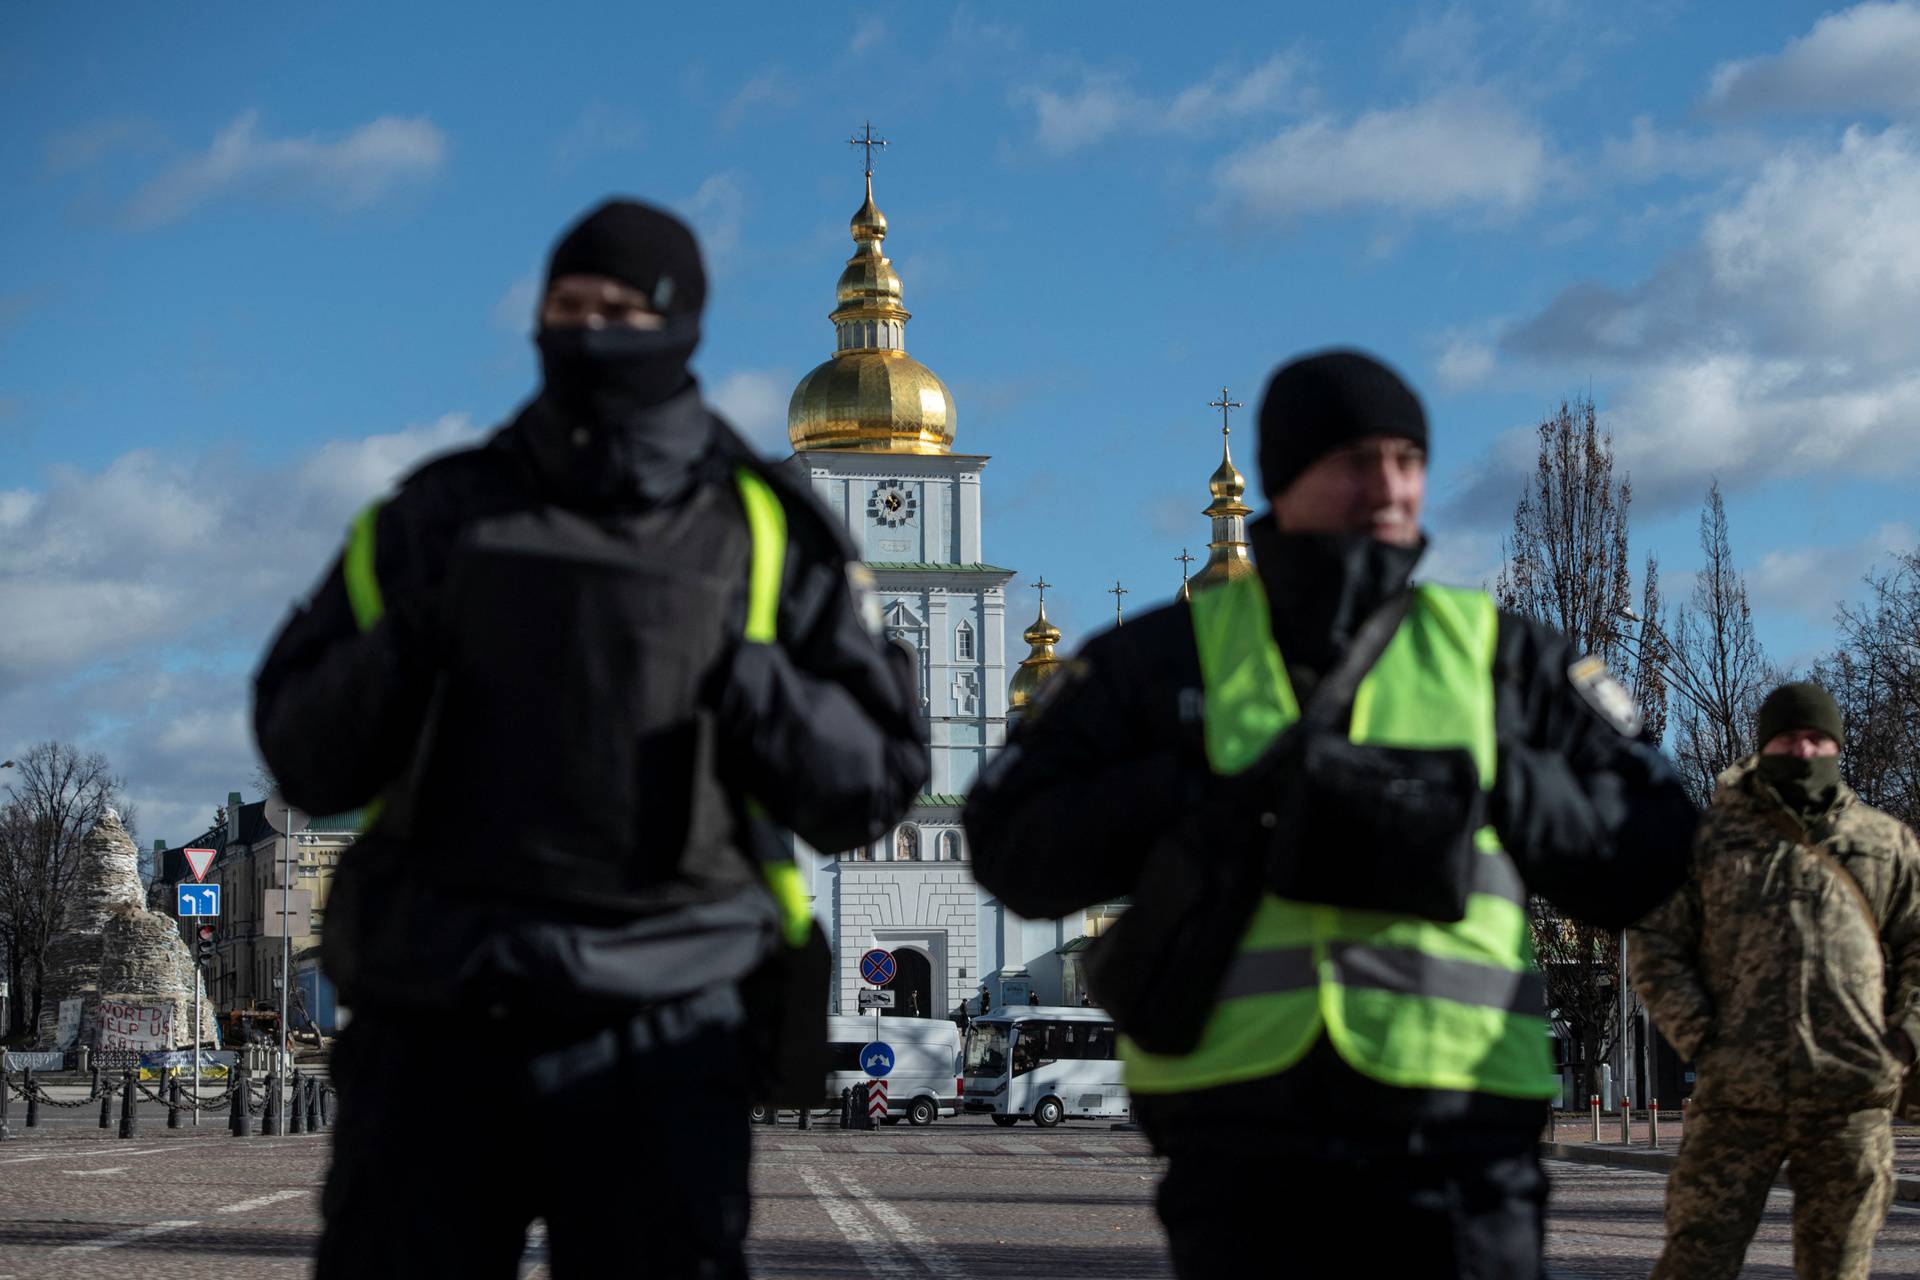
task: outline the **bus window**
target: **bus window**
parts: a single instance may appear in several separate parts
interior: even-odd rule
[[[1044,1029],[1033,1024],[1024,1024],[1019,1027],[1013,1044],[1012,1059],[1012,1075],[1017,1077],[1032,1071],[1045,1060],[1042,1056]]]
[[[1004,1025],[976,1023],[967,1029],[964,1052],[964,1076],[995,1077],[1005,1074],[1007,1067],[1007,1052],[1008,1032]]]

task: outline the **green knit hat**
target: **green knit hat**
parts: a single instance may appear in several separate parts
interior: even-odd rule
[[[1844,747],[1843,718],[1833,698],[1819,685],[1809,682],[1792,682],[1775,689],[1761,704],[1757,718],[1757,743],[1761,748],[1779,734],[1802,729],[1812,729],[1824,732]]]

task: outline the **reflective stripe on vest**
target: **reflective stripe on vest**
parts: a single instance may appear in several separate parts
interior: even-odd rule
[[[1546,1099],[1555,1093],[1542,977],[1533,966],[1524,884],[1491,829],[1482,829],[1465,918],[1450,924],[1263,896],[1226,976],[1198,1048],[1186,1055],[1149,1055],[1123,1037],[1129,1088],[1140,1093],[1184,1092],[1272,1075],[1295,1064],[1324,1033],[1339,1056],[1356,1070],[1391,1085]],[[1498,615],[1486,594],[1421,586],[1393,640],[1356,691],[1351,728],[1353,741],[1416,748],[1460,747],[1473,756],[1483,787],[1491,787],[1495,774],[1493,659]],[[1195,596],[1192,613],[1206,693],[1205,738],[1210,767],[1223,776],[1248,769],[1300,712],[1273,634],[1261,579],[1248,575]]]
[[[763,478],[745,467],[737,467],[733,474],[748,525],[751,545],[744,638],[748,643],[773,644],[777,637],[778,614],[787,543],[786,515],[778,497]],[[354,519],[342,559],[342,573],[352,613],[360,632],[370,632],[384,617],[385,609],[376,566],[376,525],[382,501],[374,501]],[[781,913],[783,934],[792,946],[804,945],[810,935],[812,915],[797,865],[788,860],[764,863],[761,871]],[[378,798],[366,806],[367,821],[371,826],[385,806]],[[748,800],[749,807],[757,813],[758,803]]]

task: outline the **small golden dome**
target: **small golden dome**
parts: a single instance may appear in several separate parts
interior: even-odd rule
[[[904,328],[911,316],[902,305],[902,282],[882,250],[888,223],[873,201],[871,173],[867,175],[865,200],[849,223],[855,248],[836,285],[837,308],[829,316],[836,329],[836,350],[831,358],[801,379],[789,401],[789,441],[796,451],[825,449],[932,454],[946,454],[953,444],[956,414],[953,396],[938,376],[905,353]]]
[[[1245,478],[1232,461],[1226,410],[1236,407],[1223,387],[1220,401],[1213,402],[1213,407],[1223,407],[1223,453],[1221,463],[1209,479],[1209,489],[1212,500],[1203,512],[1212,522],[1213,536],[1209,543],[1209,555],[1206,565],[1183,588],[1183,598],[1191,599],[1191,592],[1226,581],[1251,575],[1255,572],[1245,534],[1244,518],[1253,512],[1243,500],[1246,489]]]
[[[1009,710],[1025,709],[1039,696],[1043,688],[1064,669],[1053,650],[1061,638],[1061,633],[1046,616],[1042,594],[1037,617],[1022,635],[1032,648],[1029,656],[1021,661],[1009,686]]]

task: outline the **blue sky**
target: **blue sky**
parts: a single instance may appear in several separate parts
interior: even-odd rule
[[[1347,342],[1383,353],[1421,389],[1434,424],[1431,575],[1472,584],[1491,576],[1530,455],[1529,427],[1562,398],[1591,390],[1635,485],[1634,553],[1657,552],[1670,599],[1689,585],[1701,495],[1719,477],[1764,640],[1777,661],[1803,664],[1830,642],[1832,609],[1888,551],[1919,544],[1920,382],[1912,360],[1920,313],[1920,6],[1721,6],[1540,0],[1530,5],[1231,6],[1142,4],[868,8],[843,17],[793,6],[565,5],[563,17],[482,5],[337,6],[264,16],[257,6],[20,8],[0,21],[0,752],[51,735],[102,748],[130,778],[145,837],[185,838],[252,773],[245,680],[277,618],[320,572],[351,512],[423,454],[467,442],[508,414],[535,382],[526,322],[540,261],[558,229],[603,194],[629,192],[679,208],[703,236],[715,281],[698,368],[713,400],[770,451],[783,443],[787,394],[832,345],[826,317],[859,194],[859,156],[843,141],[868,118],[890,140],[875,183],[911,311],[907,346],[955,390],[961,451],[987,453],[987,557],[1058,584],[1049,609],[1073,643],[1109,618],[1116,577],[1136,610],[1172,593],[1182,545],[1204,554],[1206,481],[1219,455],[1213,400],[1224,383],[1251,408],[1271,367],[1302,349]],[[1033,606],[1024,586],[1011,595],[1012,647]]]

